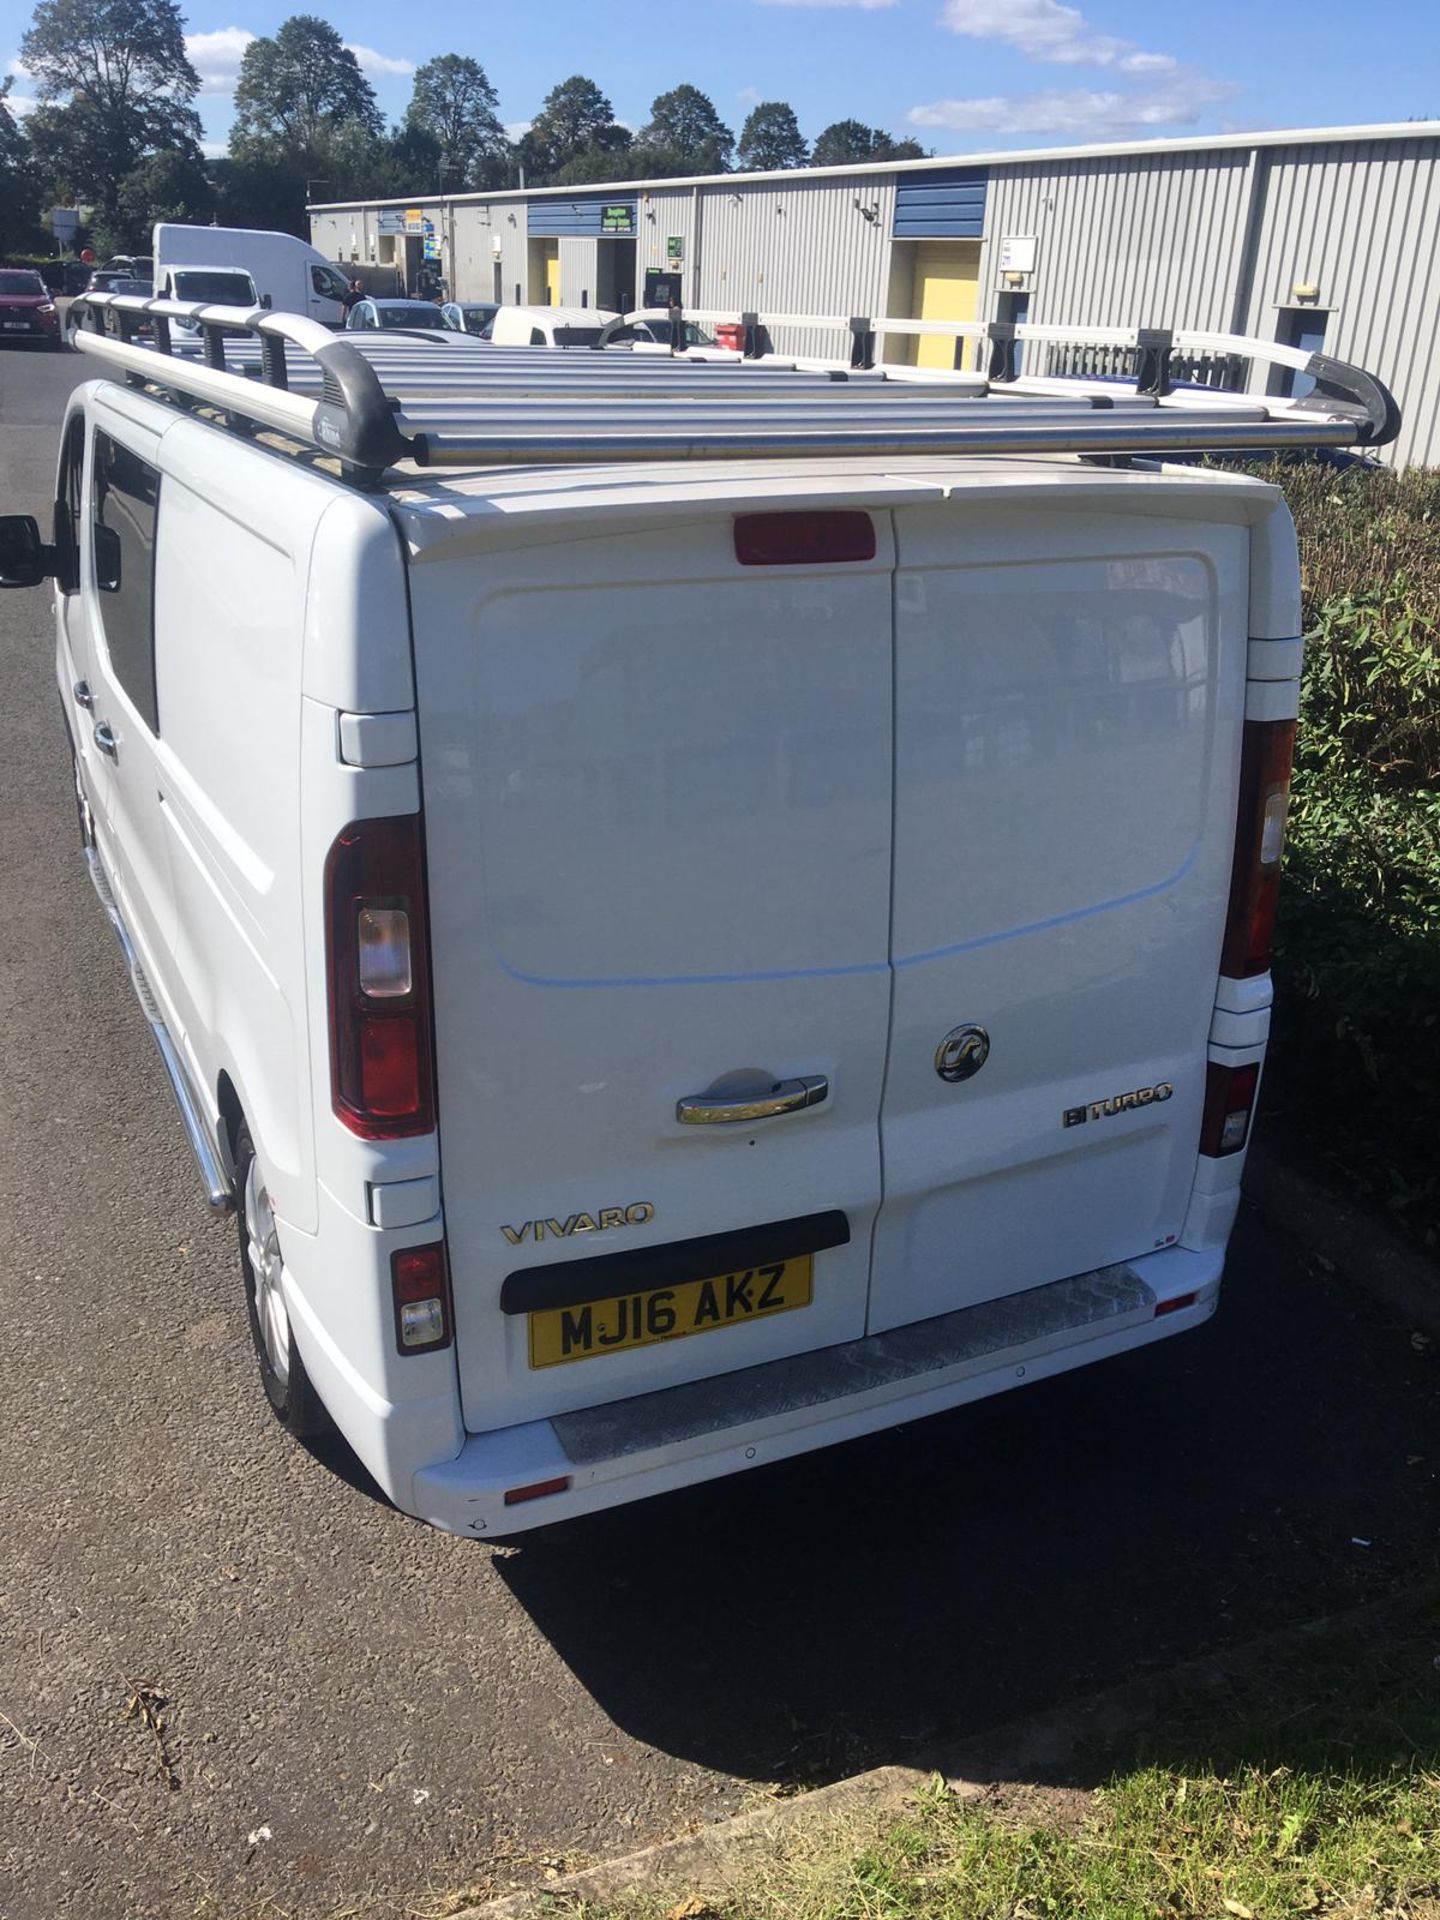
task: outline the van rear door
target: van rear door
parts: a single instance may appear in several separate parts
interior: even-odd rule
[[[1233,848],[1245,671],[1248,533],[1243,527],[1156,517],[1170,497],[1135,477],[1125,513],[1048,509],[1033,499],[1001,509],[965,497],[897,512],[893,1022],[882,1126],[886,1190],[876,1235],[869,1330],[915,1321],[1149,1252],[1179,1236],[1195,1170],[1206,1062]],[[1073,474],[1072,502],[1085,502],[1087,482]]]
[[[444,1196],[465,1422],[481,1431],[727,1371],[864,1334],[873,1222],[880,1195],[879,1114],[888,1022],[892,725],[892,543],[888,515],[877,513],[874,561],[742,566],[731,514],[696,520],[692,509],[659,531],[578,531],[567,515],[531,515],[522,546],[508,529],[419,553],[410,570],[426,822]],[[758,1123],[679,1121],[676,1104],[703,1098],[734,1104],[806,1081],[823,1099]],[[596,1301],[671,1285],[694,1289],[633,1348]],[[764,1308],[768,1269],[795,1256],[779,1297]]]

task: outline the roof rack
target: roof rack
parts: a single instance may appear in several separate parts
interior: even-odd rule
[[[345,478],[370,486],[401,461],[422,467],[1063,452],[1095,457],[1381,446],[1397,436],[1399,409],[1378,378],[1345,362],[1245,336],[1187,330],[1089,327],[671,310],[670,318],[728,322],[743,329],[741,353],[677,349],[668,354],[500,347],[454,331],[335,333],[304,317],[269,310],[91,293],[73,302],[76,347],[174,399],[218,409],[235,425],[278,432],[339,462]],[[884,339],[939,336],[954,341],[953,369],[917,368],[876,361]],[[850,348],[836,359],[775,354],[771,327],[840,332]],[[1235,391],[1254,362],[1307,376],[1314,386],[1301,398]],[[1187,384],[1187,374],[1214,378],[1217,365],[1226,386]],[[983,358],[983,370],[964,370],[966,354]],[[655,312],[609,324],[601,345],[624,324]],[[1045,372],[1023,371],[1030,360],[1045,360]]]

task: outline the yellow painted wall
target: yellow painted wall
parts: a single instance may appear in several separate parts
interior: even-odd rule
[[[915,253],[911,316],[921,320],[971,321],[977,317],[980,243],[973,241],[946,241],[918,243]],[[915,365],[950,369],[954,364],[954,340],[938,337],[922,337],[917,340]]]

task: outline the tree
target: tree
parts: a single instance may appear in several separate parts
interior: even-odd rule
[[[294,154],[313,167],[326,135],[343,126],[354,125],[377,140],[384,126],[373,90],[335,28],[316,16],[296,15],[284,21],[273,38],[255,38],[245,47],[235,93],[235,119],[231,136],[232,153],[238,153],[248,143],[261,143]]]
[[[681,171],[692,173],[713,173],[728,170],[735,145],[734,134],[722,123],[711,100],[688,82],[656,98],[652,104],[650,121],[636,137],[636,147],[661,150],[677,159]]]
[[[152,227],[156,221],[206,224],[215,210],[215,190],[200,154],[169,148],[146,156],[120,183],[117,199],[122,245],[133,251],[149,252]]]
[[[95,202],[108,222],[116,219],[120,183],[148,152],[172,146],[198,157],[199,121],[191,106],[200,82],[185,52],[183,20],[175,0],[40,0],[21,46],[21,60],[34,76],[42,102],[29,133],[36,156],[53,181]]]
[[[925,158],[925,150],[913,139],[895,140],[882,129],[869,127],[858,121],[848,118],[826,127],[815,141],[810,164],[817,166],[835,166],[867,161],[890,161]]]
[[[575,74],[555,87],[546,97],[537,116],[515,150],[529,185],[549,182],[587,152],[621,153],[631,145],[629,131],[615,122],[612,104],[592,80]]]
[[[498,96],[481,66],[471,58],[445,53],[418,68],[405,124],[436,143],[438,163],[446,165],[448,187],[495,187],[508,179],[512,162],[511,149],[498,116]]]
[[[737,159],[741,170],[766,171],[797,168],[806,165],[808,150],[792,108],[784,102],[763,102],[756,105],[747,116],[740,137]]]
[[[39,185],[30,148],[7,100],[14,80],[8,77],[0,85],[0,257],[9,252],[27,251],[36,247],[43,237],[40,225]]]

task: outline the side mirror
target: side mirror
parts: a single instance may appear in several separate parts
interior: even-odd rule
[[[92,527],[95,586],[102,592],[117,592],[121,586],[122,552],[120,537],[115,529],[97,521]]]
[[[269,293],[265,293],[260,296],[260,304],[263,309],[269,310],[272,306],[272,297]]]
[[[0,588],[19,588],[39,585],[55,572],[55,550],[43,544],[37,520],[29,515],[0,515]]]

